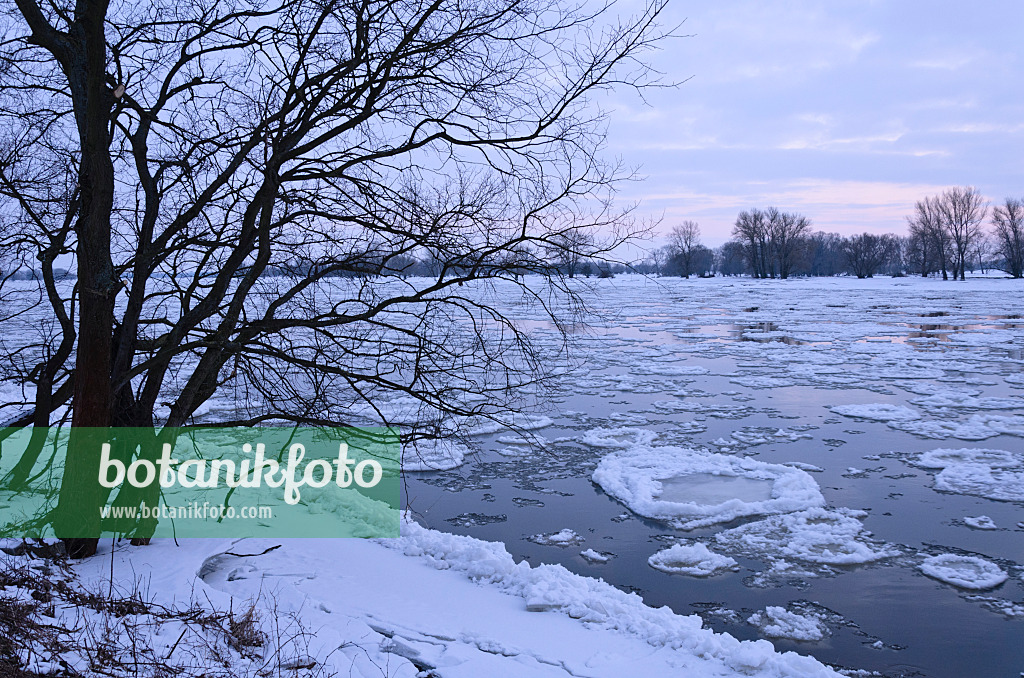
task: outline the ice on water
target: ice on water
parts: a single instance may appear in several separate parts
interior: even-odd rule
[[[648,558],[648,564],[655,569],[672,574],[683,574],[698,577],[706,577],[729,570],[738,569],[738,563],[733,558],[712,552],[703,543],[695,543],[691,545],[676,544],[667,549],[657,552]]]
[[[661,481],[661,491],[657,498],[662,502],[685,503],[715,506],[734,500],[750,503],[764,502],[771,499],[775,480],[705,473],[694,473],[687,475],[671,477]]]
[[[778,606],[767,606],[764,611],[756,613],[748,618],[748,623],[757,626],[762,634],[767,637],[803,641],[819,641],[829,634],[829,630],[826,624],[817,616],[812,614],[802,615]]]
[[[1008,576],[997,564],[979,557],[951,554],[942,554],[926,558],[919,566],[920,571],[926,575],[956,587],[973,590],[986,590],[998,586],[1007,580]]]
[[[591,478],[606,492],[640,515],[665,521],[678,529],[691,529],[731,521],[739,518],[789,512],[824,505],[824,499],[814,479],[805,471],[787,466],[762,462],[752,459],[670,446],[650,447],[642,445],[607,455],[601,460]]]
[[[793,560],[811,564],[835,566],[864,564],[900,555],[900,550],[891,545],[878,543],[870,539],[861,522],[866,513],[848,509],[828,509],[816,507],[796,512],[773,516],[730,529],[715,535],[715,543],[727,552],[772,559]]]
[[[998,501],[1024,501],[1024,454],[1005,450],[974,448],[949,449],[939,448],[916,455],[904,455],[910,464],[932,471],[938,471],[934,480],[934,489],[946,492],[978,496]]]

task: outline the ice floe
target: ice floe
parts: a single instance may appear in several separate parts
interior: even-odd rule
[[[802,615],[787,610],[783,607],[775,606],[767,606],[763,612],[758,612],[747,619],[749,623],[758,627],[761,633],[766,637],[804,641],[816,641],[821,640],[829,634],[828,626],[819,618],[813,614]]]
[[[772,516],[715,534],[715,542],[726,551],[746,555],[790,559],[823,565],[852,565],[869,563],[897,555],[901,552],[893,546],[871,542],[864,530],[861,520],[867,513],[847,509],[827,510],[823,508],[812,508],[798,512]]]
[[[657,436],[656,432],[645,429],[624,427],[616,428],[596,428],[586,432],[582,437],[581,442],[591,447],[624,449],[633,447],[637,445],[648,445],[654,441]]]
[[[918,567],[923,574],[960,588],[975,590],[983,590],[993,588],[1005,582],[1008,576],[997,564],[979,557],[950,554],[943,554],[928,557]]]
[[[994,530],[999,529],[995,522],[988,515],[980,515],[982,516],[973,517],[967,516],[963,518],[963,522],[972,528],[984,530]]]
[[[403,471],[427,471],[448,470],[460,466],[464,461],[464,457],[472,452],[467,446],[449,440],[441,439],[439,440],[417,440],[403,447],[401,463]]]
[[[579,553],[581,554],[579,555],[589,562],[600,564],[606,563],[611,559],[611,555],[599,552],[591,548],[589,548]]]
[[[676,544],[667,549],[657,552],[648,558],[648,563],[651,567],[664,572],[675,574],[682,574],[699,577],[706,577],[729,570],[738,568],[738,562],[732,558],[712,552],[704,544],[698,543],[690,545]]]
[[[680,529],[689,529],[731,521],[738,518],[790,512],[824,505],[824,499],[814,479],[805,471],[787,466],[720,454],[707,453],[679,447],[637,447],[627,451],[615,452],[603,457],[591,477],[603,490],[640,515],[665,521]]]
[[[832,412],[849,417],[882,421],[902,421],[920,419],[920,414],[914,410],[905,406],[882,403],[871,403],[869,404],[858,404],[833,406],[829,408]]]
[[[1024,501],[1024,454],[995,449],[977,449],[971,448],[951,449],[939,448],[916,455],[909,455],[906,462],[931,471],[939,470],[934,479],[934,489],[946,492],[978,496],[1001,501]]]
[[[571,529],[565,528],[557,532],[548,534],[538,534],[527,538],[531,541],[540,545],[565,547],[582,544],[585,541],[583,537]]]

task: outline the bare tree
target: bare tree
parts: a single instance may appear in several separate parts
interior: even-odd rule
[[[581,270],[581,266],[600,248],[595,246],[595,237],[589,230],[582,228],[575,228],[558,233],[549,238],[546,244],[546,248],[557,271],[573,279]]]
[[[981,273],[985,274],[988,268],[989,258],[995,250],[995,241],[982,229],[974,239],[971,245],[968,255],[967,264],[969,269],[974,272],[975,268],[980,269]]]
[[[574,309],[573,289],[554,276],[541,291],[519,281],[522,271],[551,272],[546,254],[587,229],[610,234],[586,246],[588,257],[604,257],[631,234],[627,220],[612,209],[610,189],[620,170],[599,160],[603,121],[587,101],[595,91],[618,85],[643,87],[652,73],[639,58],[660,35],[655,23],[663,5],[656,0],[631,20],[605,21],[608,10],[561,2],[466,4],[456,0],[340,3],[290,0],[256,6],[201,0],[110,5],[106,0],[36,2],[7,2],[0,79],[0,211],[17,222],[12,242],[44,266],[30,311],[54,330],[44,338],[6,347],[26,363],[20,377],[36,393],[30,402],[9,402],[10,426],[45,425],[63,405],[70,405],[74,432],[54,525],[61,536],[98,535],[99,513],[81,509],[106,500],[95,486],[99,457],[80,439],[91,426],[176,427],[200,421],[196,412],[213,398],[229,392],[238,406],[217,421],[247,425],[271,421],[313,425],[401,424],[414,436],[442,436],[453,417],[495,417],[540,377],[541,365],[526,336],[479,291],[481,280],[505,284],[548,309],[552,294]],[[410,255],[433,263],[434,277],[413,284],[396,274]],[[60,284],[52,265],[60,257],[75,262],[78,284]],[[96,539],[68,539],[75,557],[95,552]],[[146,497],[125,489],[114,501],[135,506]],[[145,525],[118,530],[145,535]],[[400,395],[412,406],[388,406]],[[302,275],[267,275],[286,268]]]
[[[927,197],[915,203],[914,214],[907,218],[915,259],[919,261],[921,276],[926,277],[932,272],[941,271],[944,280],[948,280],[948,265],[951,255],[951,237],[941,210],[938,198]]]
[[[722,275],[728,275],[732,276],[741,274],[746,272],[746,256],[744,244],[736,240],[729,240],[718,248],[715,253],[715,263],[717,272]]]
[[[732,232],[733,237],[743,244],[745,256],[755,278],[765,278],[774,277],[773,261],[770,245],[770,233],[765,212],[756,208],[749,211],[742,211],[738,216]]]
[[[995,207],[992,214],[993,232],[996,240],[995,245],[995,250],[1001,261],[1000,267],[1014,278],[1024,278],[1024,201],[1013,198],[1007,198],[1003,204]]]
[[[700,228],[697,222],[690,220],[686,220],[672,228],[669,237],[669,246],[671,253],[671,257],[678,266],[679,274],[686,278],[695,272],[695,257],[701,245],[700,238]]]
[[[887,259],[890,247],[885,237],[867,233],[847,238],[843,244],[843,251],[851,271],[860,279],[871,277],[878,272]]]
[[[775,261],[780,279],[787,279],[793,270],[804,247],[806,237],[810,232],[811,221],[806,217],[795,213],[782,212],[776,208],[771,207],[766,211],[767,217],[771,251]]]
[[[806,238],[807,258],[807,274],[814,276],[835,276],[843,271],[845,262],[845,255],[843,251],[845,240],[838,234],[818,231]]]
[[[960,280],[964,280],[967,261],[973,245],[982,232],[981,226],[987,211],[987,206],[983,197],[975,187],[952,187],[937,198],[938,207],[945,229],[949,234],[952,250],[953,278],[959,276]]]
[[[793,213],[786,213],[773,206],[763,211],[758,209],[741,212],[737,219],[732,233],[734,237],[744,244],[745,252],[749,264],[756,278],[788,278],[793,271],[805,247],[811,223],[807,217]]]

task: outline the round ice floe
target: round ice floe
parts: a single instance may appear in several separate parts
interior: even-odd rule
[[[964,523],[972,528],[984,530],[995,530],[999,528],[990,517],[985,515],[975,517],[967,516],[963,518]]]
[[[658,552],[649,557],[648,564],[652,567],[664,572],[676,574],[684,574],[699,577],[706,577],[717,573],[736,568],[739,564],[734,559],[711,552],[704,544],[696,543],[692,545],[677,544]]]
[[[945,449],[941,448],[925,452],[907,462],[929,470],[940,469],[934,480],[934,488],[940,491],[977,496],[1003,501],[1024,501],[1024,455],[1004,450],[963,448],[959,449]]]
[[[827,627],[819,617],[811,615],[806,616],[787,611],[784,607],[772,606],[767,606],[765,610],[754,614],[747,620],[750,624],[758,626],[763,635],[770,638],[778,638],[802,641],[815,641],[823,639],[829,632]]]
[[[1024,472],[1018,471],[995,470],[991,467],[971,464],[963,464],[945,468],[935,477],[934,486],[936,490],[954,493],[978,496],[1000,501],[1024,502]]]
[[[469,448],[464,445],[447,440],[418,440],[404,447],[402,453],[402,471],[426,471],[447,470],[457,467],[463,463],[465,455],[471,452]]]
[[[777,558],[792,559],[824,565],[850,565],[867,563],[898,555],[896,550],[887,545],[867,544],[860,519],[865,513],[853,511],[831,511],[821,508],[813,508],[800,512],[768,517],[715,535],[716,543],[733,552]]]
[[[949,554],[943,554],[936,556],[928,557],[919,567],[920,571],[926,575],[957,587],[974,590],[981,590],[993,588],[1003,583],[1009,576],[996,564],[978,557]]]
[[[625,449],[640,445],[649,445],[657,435],[654,431],[639,428],[620,427],[616,428],[596,428],[585,433],[580,441],[587,446],[602,448]]]
[[[844,416],[881,421],[906,421],[920,418],[920,414],[914,410],[903,406],[883,403],[869,403],[871,404],[847,405],[833,406],[828,408],[833,412]]]
[[[823,505],[824,501],[817,484],[811,476],[800,469],[726,455],[701,452],[679,447],[637,447],[630,450],[609,454],[602,459],[592,477],[603,490],[640,515],[666,521],[680,529],[692,529],[745,517],[790,512]]]
[[[973,415],[968,421],[964,422],[940,420],[893,420],[886,423],[889,427],[926,438],[937,439],[957,438],[963,440],[982,440],[999,435],[999,431],[987,425],[987,417],[982,419],[980,415]]]
[[[939,448],[922,453],[916,460],[910,462],[914,465],[928,469],[941,469],[962,464],[971,464],[982,465],[994,468],[1012,468],[1024,463],[1024,456],[1008,451],[995,449],[967,448],[955,449]]]

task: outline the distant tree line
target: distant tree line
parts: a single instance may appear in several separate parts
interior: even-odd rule
[[[865,233],[848,237],[812,230],[810,218],[773,207],[741,211],[736,220],[730,241],[713,250],[701,244],[699,224],[688,220],[672,228],[668,243],[635,268],[643,273],[676,276],[748,275],[755,278],[850,275],[865,279],[880,274],[893,276],[916,275],[941,275],[944,280],[965,278],[966,271],[1002,270],[1014,278],[1024,278],[1024,200],[1009,197],[992,210],[975,187],[955,187],[917,202],[907,219],[908,235]]]

